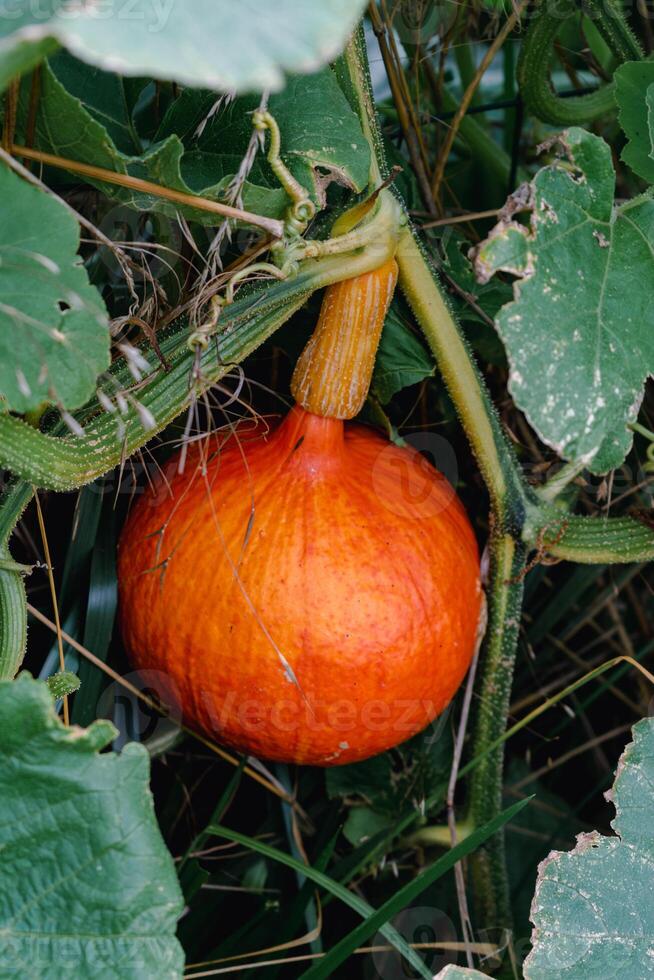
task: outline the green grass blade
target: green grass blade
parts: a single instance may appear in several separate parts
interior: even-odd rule
[[[341,940],[322,958],[301,975],[301,980],[321,980],[330,976],[354,951],[360,945],[382,928],[396,915],[413,901],[427,888],[456,864],[460,860],[487,840],[508,822],[530,802],[530,798],[518,802],[505,810],[495,818],[474,832],[400,889],[377,910],[370,915]]]
[[[325,874],[279,850],[235,831],[213,824],[208,829],[213,834],[241,844],[300,873],[317,885],[341,900],[365,919],[374,914],[374,910],[369,904]],[[432,974],[425,966],[424,962],[397,931],[388,924],[380,928],[384,936],[425,980],[431,980]]]
[[[277,861],[300,873],[342,901],[363,917],[364,921],[334,947],[326,956],[304,973],[301,977],[314,979],[332,976],[333,971],[354,951],[361,942],[379,930],[385,937],[423,977],[431,979],[431,974],[424,962],[397,931],[389,924],[389,920],[470,852],[488,839],[528,804],[529,798],[518,802],[472,834],[401,889],[377,910],[328,876],[276,849],[232,830],[215,825],[210,828],[211,833],[242,844],[273,860]]]

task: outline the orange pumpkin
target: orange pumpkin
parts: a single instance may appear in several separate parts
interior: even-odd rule
[[[418,452],[392,444],[370,428],[338,419],[338,390],[333,388],[328,418],[296,405],[277,428],[242,426],[220,445],[194,447],[181,474],[175,457],[153,491],[148,491],[131,511],[119,544],[119,576],[122,631],[131,658],[138,669],[163,671],[168,677],[167,694],[177,702],[187,723],[240,750],[270,759],[318,765],[346,764],[379,753],[417,733],[447,706],[465,675],[475,649],[482,601],[476,540],[465,512],[449,483]],[[357,280],[328,289],[316,338],[336,307],[340,318],[349,302],[360,309],[361,281]],[[298,398],[316,396],[328,371],[323,365],[310,385],[306,359],[293,385]],[[368,334],[379,329],[390,298],[381,288],[375,324],[365,316],[359,328]],[[358,410],[349,383],[343,415]],[[370,374],[359,386],[365,398]],[[370,275],[389,278],[389,269]]]

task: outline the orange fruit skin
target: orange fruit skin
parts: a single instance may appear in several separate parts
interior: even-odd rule
[[[460,685],[474,653],[482,601],[478,549],[468,517],[448,481],[414,450],[399,448],[366,427],[314,415],[296,406],[275,430],[233,434],[219,449],[205,450],[204,473],[198,448],[190,452],[182,475],[176,458],[169,462],[165,476],[132,509],[120,539],[118,571],[121,625],[127,650],[136,668],[166,674],[166,696],[175,700],[185,723],[236,749],[268,759],[324,766],[358,761],[396,745],[418,732],[445,708]]]

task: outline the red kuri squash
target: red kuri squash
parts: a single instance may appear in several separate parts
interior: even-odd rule
[[[276,428],[244,426],[219,446],[193,448],[181,474],[175,457],[153,493],[148,491],[132,509],[121,538],[119,554],[121,621],[126,646],[136,667],[168,674],[167,694],[175,699],[187,723],[238,749],[270,759],[320,765],[342,764],[365,758],[410,738],[444,709],[462,681],[475,649],[482,602],[477,545],[469,520],[451,485],[416,451],[394,445],[368,427],[343,421],[358,412],[367,392],[379,335],[396,279],[394,261],[372,273],[327,289],[317,330],[298,363],[292,390],[298,403]]]

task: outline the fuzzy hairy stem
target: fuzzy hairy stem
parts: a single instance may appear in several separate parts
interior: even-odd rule
[[[520,90],[527,109],[538,118],[547,123],[564,126],[582,125],[610,112],[615,108],[614,84],[604,85],[595,92],[585,95],[564,99],[553,93],[549,77],[554,42],[565,19],[574,15],[577,9],[574,0],[562,0],[555,6],[546,0],[540,0],[539,6],[522,45],[517,72]],[[619,62],[642,58],[642,51],[617,4],[611,0],[588,0],[588,10],[598,30]]]
[[[431,267],[414,231],[407,229],[401,237],[397,255],[400,272],[400,285],[432,350],[470,442],[491,497],[495,519],[502,527],[510,528],[517,536],[520,532],[531,495],[522,478],[517,461],[504,434],[481,375],[475,364],[470,350],[440,289],[435,271]]]
[[[473,755],[478,755],[505,730],[514,671],[527,549],[519,540],[526,516],[534,506],[531,492],[526,486],[471,354],[438,287],[434,272],[430,268],[416,239],[409,231],[401,239],[398,255],[401,286],[431,347],[476,457],[491,498],[493,530],[490,543],[489,622],[478,690],[479,705],[473,737]],[[478,913],[484,926],[510,926],[511,918],[503,832],[498,832],[472,859]],[[476,768],[470,783],[469,804],[473,825],[479,826],[502,810],[504,747],[499,746]]]
[[[27,620],[26,594],[22,574],[18,571],[5,569],[0,572],[0,680],[9,680],[13,678],[21,665],[24,655],[26,643]],[[0,556],[9,559],[8,541],[16,524],[31,499],[33,492],[31,486],[19,480],[13,480],[5,490],[0,500]]]
[[[479,704],[473,738],[473,757],[479,755],[505,734],[507,724],[522,606],[526,548],[510,535],[495,531],[490,542],[491,571],[488,589],[489,616],[481,685],[478,690]],[[512,917],[505,857],[504,833],[498,833],[476,852],[472,863],[473,889],[477,914],[484,928],[511,927]],[[504,745],[500,744],[484,756],[472,772],[469,786],[470,816],[474,826],[482,825],[489,815],[502,810]]]
[[[491,544],[490,627],[487,636],[479,693],[482,706],[473,739],[473,755],[481,755],[506,726],[518,635],[526,550],[520,539],[527,513],[538,505],[526,484],[470,350],[442,292],[437,277],[415,232],[407,226],[402,232],[396,256],[400,271],[399,283],[432,350],[479,465],[490,494],[494,527]],[[511,920],[503,836],[500,831],[480,853],[478,879],[485,875],[494,885],[484,891],[483,923],[509,925]],[[500,813],[503,778],[503,746],[485,755],[471,782],[470,809],[477,827]],[[365,51],[360,35],[351,41],[342,62],[350,69],[347,93],[371,137],[371,144],[380,155],[383,151],[369,94],[368,73]],[[383,154],[378,161],[379,172],[385,171]]]

